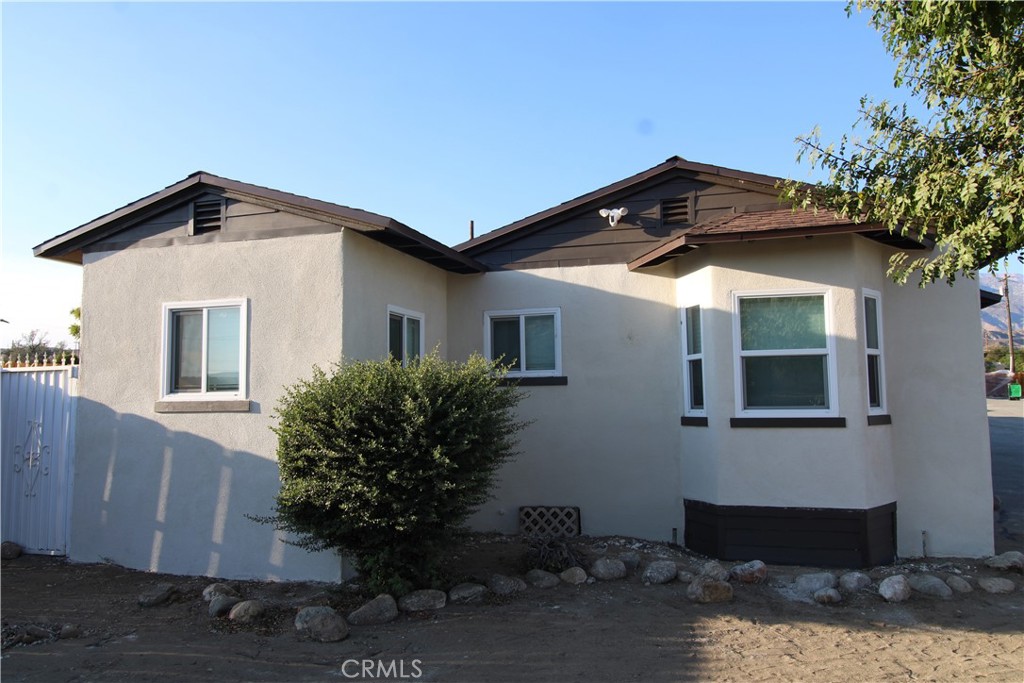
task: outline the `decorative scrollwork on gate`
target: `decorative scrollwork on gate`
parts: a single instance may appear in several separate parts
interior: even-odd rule
[[[42,423],[38,421],[28,420],[29,430],[23,444],[15,446],[14,473],[23,475],[24,485],[24,496],[29,497],[34,497],[38,494],[36,490],[40,477],[49,475],[50,446],[42,444]]]

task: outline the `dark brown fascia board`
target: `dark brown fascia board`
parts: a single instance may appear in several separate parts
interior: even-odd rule
[[[627,263],[627,269],[633,271],[641,267],[658,265],[671,256],[680,255],[696,249],[697,245],[688,244],[686,240],[686,234],[684,234],[665,241],[654,249],[646,253]]]
[[[81,263],[81,246],[91,240],[87,238],[93,234],[101,238],[110,233],[101,229],[119,221],[128,215],[143,211],[147,208],[198,184],[200,172],[192,175],[159,191],[132,202],[77,227],[67,231],[33,247],[34,256],[61,260],[61,258],[76,252],[80,255],[77,262]]]
[[[979,287],[980,307],[982,309],[995,305],[1001,302],[1004,296],[1000,293],[985,289]]]
[[[450,266],[461,272],[484,272],[486,267],[465,254],[460,253],[393,219],[374,213],[229,179],[199,171],[176,183],[33,247],[34,256],[81,263],[83,247],[96,242],[125,227],[128,220],[138,221],[167,209],[169,204],[185,201],[208,190],[219,190],[227,196],[269,207],[282,209],[342,227],[348,227],[372,236],[374,232],[383,231],[394,233],[415,244],[423,246],[436,253],[446,269]]]
[[[603,201],[643,184],[660,175],[675,171],[682,171],[695,180],[757,191],[774,196],[778,195],[777,183],[784,179],[687,161],[679,157],[671,157],[663,163],[632,176],[524,218],[468,241],[455,245],[454,249],[461,252],[470,252],[483,245],[505,237],[519,237],[528,234],[531,228],[541,229],[546,221],[557,216],[561,216],[593,202]]]
[[[702,245],[718,243],[732,243],[786,238],[823,236],[833,234],[861,234],[870,239],[874,239],[869,233],[880,232],[876,224],[849,224],[811,228],[785,229],[750,232],[742,232],[724,233],[711,235],[686,233],[668,240],[652,250],[629,262],[626,267],[632,271],[640,268],[659,264],[669,257],[686,253]],[[904,248],[929,248],[926,244],[911,240],[916,247],[908,246]]]

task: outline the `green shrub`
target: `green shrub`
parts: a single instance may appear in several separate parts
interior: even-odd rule
[[[526,425],[516,420],[514,410],[522,396],[518,389],[502,384],[503,370],[476,354],[465,363],[444,362],[434,353],[404,368],[396,361],[369,361],[336,366],[330,375],[315,367],[313,378],[288,388],[278,407],[278,458],[282,485],[276,500],[276,515],[270,521],[298,536],[298,545],[315,550],[334,549],[352,556],[371,591],[397,594],[438,584],[442,559],[467,517],[487,499],[497,469],[513,456],[517,432]]]

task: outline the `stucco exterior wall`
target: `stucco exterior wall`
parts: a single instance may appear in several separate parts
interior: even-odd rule
[[[700,304],[704,310],[705,394],[709,427],[683,427],[683,491],[686,498],[720,504],[864,509],[897,501],[898,555],[922,555],[922,530],[928,531],[927,554],[975,556],[992,553],[991,477],[987,425],[985,417],[977,284],[966,279],[951,288],[940,282],[925,289],[894,285],[884,274],[892,250],[854,235],[706,247],[676,260],[680,306]],[[730,429],[730,418],[736,416],[733,292],[814,288],[823,285],[831,291],[832,332],[835,336],[839,416],[847,418],[845,429]],[[865,288],[880,293],[887,412],[893,424],[868,425],[863,298]]]
[[[342,233],[86,254],[84,272],[82,365],[70,549],[71,559],[93,562],[107,559],[126,566],[164,572],[232,577],[337,580],[341,562],[331,553],[312,554],[281,542],[274,528],[251,521],[246,515],[269,515],[279,484],[271,415],[284,386],[309,375],[313,363],[326,366],[341,356],[342,270]],[[248,347],[249,413],[156,413],[153,406],[160,397],[162,303],[246,297],[249,307]]]
[[[684,492],[687,498],[723,505],[751,505],[785,507],[869,508],[896,500],[890,467],[871,430],[866,423],[867,401],[862,334],[861,289],[856,268],[851,267],[852,236],[839,236],[802,240],[775,241],[706,247],[677,261],[680,295],[704,308],[705,390],[708,428],[684,427]],[[830,332],[834,336],[838,408],[835,415],[846,418],[846,428],[732,428],[729,419],[738,416],[736,401],[735,293],[783,292],[828,289]],[[691,467],[703,476],[690,478]]]
[[[664,268],[660,275],[631,273],[622,265],[491,272],[483,276],[449,277],[448,356],[463,359],[473,351],[483,352],[484,312],[490,310],[561,307],[562,371],[568,379],[567,386],[532,386],[520,407],[520,417],[533,422],[521,435],[520,456],[501,470],[495,497],[472,518],[474,528],[515,532],[519,505],[579,506],[584,534],[627,534],[668,541],[675,527],[681,540],[683,520],[680,474],[680,439],[679,319],[675,301],[675,283],[670,270]]]
[[[385,358],[388,353],[388,305],[423,314],[424,348],[427,354],[437,347],[441,356],[445,358],[448,308],[446,304],[448,273],[431,265],[378,243],[354,232],[347,232],[345,236],[344,261],[344,356],[351,360],[375,360]]]
[[[892,446],[899,501],[898,521],[899,555],[904,556],[979,556],[991,554],[994,550],[991,457],[984,384],[983,340],[979,320],[979,294],[977,281],[960,278],[952,288],[939,281],[922,290],[912,284],[900,287],[887,282],[882,291],[886,301],[888,392],[892,417]]]

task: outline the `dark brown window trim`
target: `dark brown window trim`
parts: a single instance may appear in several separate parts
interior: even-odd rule
[[[551,376],[549,377],[506,377],[501,380],[502,385],[535,386],[564,386],[568,384],[568,380],[567,376]]]
[[[731,428],[846,428],[846,417],[811,417],[789,418],[782,417],[776,418],[739,418],[733,417],[730,421]]]
[[[681,416],[681,426],[695,426],[708,427],[708,417],[701,417]]]
[[[154,408],[155,413],[249,413],[251,408],[251,400],[210,400],[206,401],[200,400],[193,401],[189,400],[179,401],[156,401]]]
[[[882,425],[892,425],[892,417],[888,414],[867,415],[867,423],[869,426]]]

